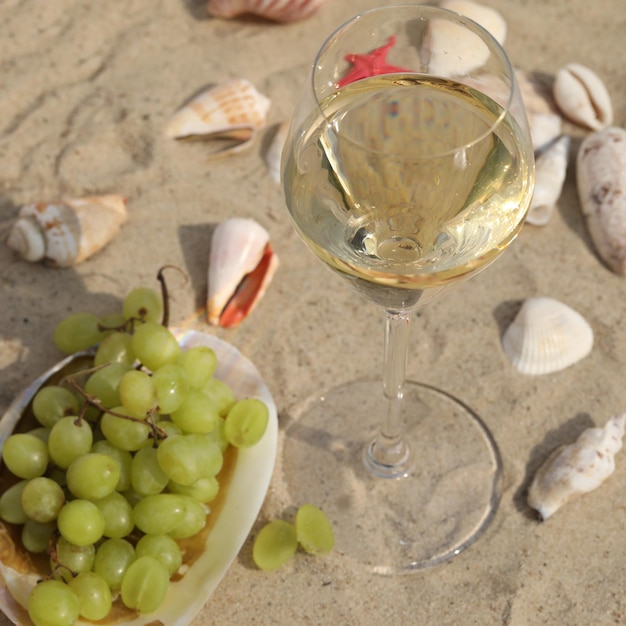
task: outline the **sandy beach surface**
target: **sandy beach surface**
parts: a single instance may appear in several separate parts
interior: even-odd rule
[[[259,572],[251,558],[254,537],[267,520],[288,516],[309,498],[305,485],[293,486],[281,455],[289,442],[284,430],[301,402],[341,382],[379,375],[382,359],[382,315],[373,305],[361,301],[307,251],[289,223],[281,187],[269,176],[264,157],[277,126],[288,118],[318,47],[337,25],[359,11],[390,2],[370,0],[330,0],[316,15],[297,23],[277,24],[255,19],[211,19],[200,0],[0,0],[0,219],[3,239],[22,204],[68,196],[119,193],[127,198],[129,219],[110,246],[73,268],[55,269],[19,259],[3,242],[0,246],[0,415],[21,389],[60,358],[51,338],[56,323],[73,311],[87,310],[101,315],[118,309],[123,295],[138,285],[156,286],[157,270],[168,263],[184,269],[188,281],[171,274],[171,323],[207,331],[233,344],[257,365],[273,395],[279,412],[279,454],[268,494],[249,537],[218,588],[193,620],[192,625],[300,625],[601,626],[626,623],[626,455],[618,453],[615,473],[596,491],[570,503],[546,522],[540,524],[524,498],[531,476],[555,446],[573,441],[582,430],[626,410],[626,281],[601,262],[584,222],[576,188],[575,158],[586,130],[566,121],[564,130],[571,138],[567,180],[552,219],[545,227],[526,225],[513,245],[492,267],[418,314],[408,375],[459,396],[483,418],[499,446],[504,466],[502,501],[492,525],[477,543],[447,564],[405,576],[372,575],[339,546],[324,558],[300,553],[274,573]],[[563,65],[575,61],[593,69],[603,80],[612,98],[616,127],[626,124],[624,45],[626,3],[622,0],[484,0],[503,15],[508,25],[505,47],[515,67],[542,74],[548,84]],[[252,315],[235,330],[209,328],[204,313],[210,240],[214,226],[229,217],[252,217],[267,228],[281,264],[269,289]],[[234,78],[247,78],[272,101],[266,125],[247,150],[224,158],[210,158],[210,146],[202,142],[175,142],[163,132],[174,110],[205,86]],[[513,368],[501,348],[501,335],[525,299],[539,295],[558,299],[582,314],[594,330],[594,348],[585,359],[562,371],[542,376],[524,376]],[[0,626],[11,622],[0,614]]]

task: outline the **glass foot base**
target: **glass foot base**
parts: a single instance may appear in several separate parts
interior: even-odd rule
[[[475,542],[493,519],[501,497],[502,469],[500,455],[494,440],[480,418],[458,400],[437,389],[417,383],[406,383],[402,425],[413,454],[413,470],[404,478],[385,478],[368,473],[363,460],[363,451],[369,446],[384,410],[381,383],[369,381],[356,381],[334,389],[328,394],[305,403],[287,424],[283,455],[284,480],[295,504],[309,502],[321,508],[329,517],[335,534],[336,549],[364,564],[373,571],[384,574],[405,573],[430,567],[450,559]]]

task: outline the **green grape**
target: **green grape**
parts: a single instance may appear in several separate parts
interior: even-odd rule
[[[90,620],[99,620],[105,618],[109,613],[112,607],[112,597],[110,588],[104,579],[94,572],[82,572],[68,582],[69,586],[76,595],[78,599],[80,616]]]
[[[186,436],[194,444],[195,453],[200,459],[200,473],[201,477],[208,477],[217,475],[222,468],[223,464],[223,455],[219,445],[214,440],[210,435],[201,435],[191,434]]]
[[[236,403],[236,397],[231,387],[226,383],[216,378],[210,378],[202,390],[211,400],[218,412],[220,416],[225,417],[230,409]]]
[[[150,556],[161,562],[167,570],[170,577],[176,573],[182,565],[183,559],[181,550],[177,542],[170,536],[166,534],[149,534],[144,536],[137,542],[136,549],[136,557],[146,556]]]
[[[67,469],[66,478],[69,491],[77,498],[95,500],[103,498],[115,490],[120,477],[120,471],[118,463],[109,455],[91,452],[79,457],[73,461]]]
[[[184,497],[176,494],[160,493],[161,494],[150,495],[145,497],[136,504],[133,510],[133,514],[135,525],[143,532],[147,534],[167,534],[185,519],[185,502]]]
[[[215,429],[206,435],[209,438],[216,443],[222,452],[226,450],[230,444],[227,439],[225,435],[225,419],[221,416]]]
[[[65,469],[70,465],[72,461],[80,456],[89,452],[93,443],[93,434],[90,424],[85,420],[79,420],[74,416],[66,416],[58,421],[52,428],[50,434],[48,442],[48,447],[51,460],[59,467]]]
[[[165,487],[168,481],[168,477],[160,467],[157,457],[157,450],[152,447],[146,447],[137,451],[133,458],[131,468],[131,484],[135,492],[143,496],[160,493]]]
[[[143,371],[133,369],[125,373],[122,377],[119,384],[119,395],[121,403],[127,410],[130,415],[140,418],[146,416],[148,411],[156,407],[157,401],[157,395],[155,386],[151,376]]]
[[[171,420],[185,432],[190,433],[209,433],[217,427],[219,419],[219,415],[214,405],[209,397],[201,391],[191,389],[183,402],[176,410],[171,412]]]
[[[21,541],[24,548],[29,552],[35,554],[43,553],[47,550],[52,534],[56,528],[56,524],[51,522],[47,523],[41,523],[29,520],[22,526],[21,535]]]
[[[217,357],[213,349],[206,346],[194,346],[181,353],[177,359],[176,364],[182,367],[188,375],[189,384],[191,389],[201,390],[209,381],[213,375],[217,366]]]
[[[118,363],[114,362],[108,364],[97,370],[90,376],[85,385],[85,392],[90,395],[96,397],[103,406],[110,409],[120,404],[119,383],[124,374],[132,368],[127,363]]]
[[[73,574],[90,571],[95,563],[95,558],[96,550],[94,544],[88,544],[84,546],[79,546],[72,543],[60,536],[56,543],[56,563],[51,561],[51,569],[55,572],[56,576],[66,581],[70,580]]]
[[[94,357],[94,366],[99,366],[114,362],[122,363],[132,367],[135,357],[132,348],[132,339],[131,335],[125,332],[112,332],[105,337],[100,343]]]
[[[169,586],[169,574],[164,565],[155,558],[150,556],[143,556],[137,558],[128,568],[123,578],[121,588],[121,595],[124,605],[141,613],[149,613],[157,610],[163,601]]]
[[[111,538],[104,541],[97,549],[93,566],[93,571],[103,578],[111,590],[116,592],[120,587],[125,573],[130,565],[135,559],[135,550],[132,544],[128,541],[124,539]]]
[[[100,429],[107,440],[114,446],[122,450],[132,452],[137,450],[149,443],[149,438],[151,431],[150,426],[146,423],[142,421],[134,421],[106,413],[102,417],[100,421]],[[112,409],[115,413],[123,415],[129,415],[124,407],[119,406]]]
[[[169,363],[173,363],[178,357],[181,351],[180,345],[173,334],[166,327],[154,322],[146,322],[135,329],[132,339],[132,348],[137,358],[144,366],[153,371],[157,370],[161,367]]]
[[[115,460],[118,465],[120,476],[115,489],[120,492],[129,489],[131,484],[130,477],[131,466],[132,460],[132,456],[130,452],[119,448],[110,443],[107,439],[103,439],[94,443],[92,447],[91,452],[103,454],[107,455]]]
[[[30,480],[25,479],[16,483],[4,491],[0,497],[0,518],[9,523],[16,524],[23,524],[29,519],[24,511],[21,500],[23,491]]]
[[[157,450],[157,457],[159,465],[169,479],[184,485],[189,485],[199,479],[203,474],[203,467],[202,450],[193,439],[191,435],[178,435],[180,436],[169,437],[160,443]]]
[[[93,501],[100,510],[105,520],[105,525],[103,533],[103,537],[114,538],[123,538],[127,536],[132,532],[134,525],[132,507],[126,498],[121,494],[114,491],[103,498]]]
[[[316,555],[325,554],[331,551],[334,546],[334,536],[330,522],[324,512],[317,507],[311,504],[305,504],[298,509],[295,522],[297,538],[300,544],[306,552]]]
[[[167,437],[171,437],[183,434],[182,430],[172,422],[166,419],[156,421],[156,426],[165,431]]]
[[[63,353],[70,354],[84,350],[98,343],[102,338],[103,334],[99,329],[99,319],[96,315],[89,313],[76,313],[70,315],[57,324],[53,333],[53,341],[57,348]]]
[[[169,481],[167,487],[170,492],[192,497],[202,503],[208,503],[215,499],[219,491],[219,482],[215,476],[201,478],[189,485],[182,485],[173,481]]]
[[[42,426],[31,430],[27,433],[37,437],[47,445],[49,438],[51,428]]]
[[[25,433],[17,433],[9,436],[5,441],[2,450],[2,458],[9,471],[19,478],[28,479],[34,478],[44,474],[47,468],[49,460],[48,447],[41,439],[31,434]]]
[[[295,526],[281,519],[276,519],[271,521],[262,528],[255,540],[253,546],[253,559],[255,563],[260,569],[268,571],[275,570],[293,557],[297,548],[297,538]]]
[[[65,495],[63,489],[53,480],[49,478],[41,476],[30,480],[24,488],[22,492],[22,506],[25,513],[29,519],[43,524],[54,521],[65,502]]]
[[[76,499],[68,502],[60,509],[57,520],[58,528],[63,538],[72,543],[79,546],[85,546],[97,542],[103,535],[105,524],[104,517],[99,509],[93,502],[83,499]]]
[[[99,325],[102,333],[105,337],[115,332],[118,332],[125,327],[127,320],[125,316],[121,313],[112,313],[102,316],[100,319]]]
[[[163,315],[163,305],[161,295],[152,288],[142,287],[134,289],[128,293],[123,302],[123,314],[128,319],[133,318],[137,318],[147,322],[159,323]]]
[[[44,580],[34,587],[28,598],[28,615],[35,626],[73,626],[79,616],[79,603],[75,593],[68,585],[57,580]]]
[[[32,407],[33,413],[38,422],[44,426],[50,428],[58,421],[65,416],[78,414],[80,407],[79,399],[68,389],[57,385],[50,385],[41,388],[36,394],[33,399]]]
[[[181,406],[189,392],[189,386],[186,373],[181,367],[173,364],[166,364],[161,367],[154,373],[152,377],[156,391],[159,411],[163,414],[170,414]]]
[[[229,411],[225,419],[225,428],[224,433],[228,441],[237,448],[247,448],[257,443],[265,433],[269,419],[269,411],[265,403],[258,399],[254,398],[249,398],[237,402]]]
[[[167,533],[174,539],[185,539],[193,536],[202,530],[206,524],[207,512],[203,504],[191,497],[184,495],[180,495],[184,503],[185,514],[181,522]]]

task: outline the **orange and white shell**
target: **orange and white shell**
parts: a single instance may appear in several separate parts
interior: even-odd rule
[[[21,208],[8,236],[7,244],[25,259],[32,262],[43,261],[52,266],[66,267],[78,264],[103,248],[116,236],[122,225],[127,219],[126,199],[118,194],[106,195],[62,200],[54,202],[43,202],[26,205]]]
[[[537,472],[529,489],[527,501],[530,506],[537,510],[542,520],[546,520],[562,506],[574,498],[598,488],[615,470],[615,455],[622,447],[622,441],[626,425],[626,413],[621,413],[610,418],[603,428],[589,428],[582,432],[575,443],[558,447],[552,453]]]
[[[207,320],[212,325],[226,327],[235,327],[251,313],[265,292],[278,266],[278,258],[270,245],[268,232],[253,219],[241,218],[231,218],[219,224],[213,234],[209,260],[207,306]]]
[[[319,10],[329,0],[208,0],[207,10],[210,15],[228,19],[248,14],[254,15],[278,22],[291,22],[301,20],[311,16]]]
[[[206,89],[190,100],[173,115],[166,128],[166,135],[171,138],[180,139],[199,137],[208,139],[213,138],[226,138],[235,140],[235,147],[228,150],[240,149],[248,145],[257,131],[265,126],[267,113],[270,106],[270,100],[258,91],[251,82],[245,79],[233,79]]]
[[[502,348],[517,371],[527,375],[541,375],[560,371],[576,363],[587,356],[592,350],[594,338],[593,330],[583,316],[567,305],[555,299],[546,297],[533,297],[525,301],[513,321],[507,328],[502,337]]]

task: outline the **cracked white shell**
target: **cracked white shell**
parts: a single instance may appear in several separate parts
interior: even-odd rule
[[[223,138],[233,140],[234,145],[224,151],[229,152],[242,149],[249,145],[257,131],[264,127],[271,102],[266,96],[259,92],[251,82],[245,79],[237,78],[213,86],[199,93],[179,109],[171,118],[166,128],[166,135],[174,139],[197,138]]]
[[[598,488],[615,470],[615,455],[621,448],[626,422],[626,412],[610,417],[603,428],[589,428],[582,432],[575,443],[558,447],[552,453],[537,472],[529,489],[527,499],[529,506],[538,511],[542,520],[546,520],[565,504],[574,498]]]
[[[613,109],[611,99],[606,86],[595,72],[581,64],[571,63],[557,71],[553,89],[554,99],[561,112],[572,121],[589,129],[598,130],[613,123]]]
[[[515,318],[505,331],[502,338],[502,348],[513,365],[519,372],[529,375],[542,375],[562,370],[578,362],[589,354],[593,346],[594,337],[592,328],[582,315],[565,304],[552,298],[536,297],[525,300]]]
[[[318,11],[329,0],[208,0],[207,11],[211,16],[225,18],[233,18],[247,14],[255,15],[270,20],[280,22],[291,22],[308,18]]]
[[[626,130],[616,127],[609,127],[590,134],[582,142],[577,155],[576,163],[577,185],[581,209],[591,238],[600,257],[612,271],[622,276],[626,275]]]
[[[32,262],[43,261],[52,266],[66,267],[80,263],[103,248],[116,236],[127,217],[125,198],[119,195],[107,195],[81,198],[65,199],[54,202],[43,202],[26,205],[21,208],[8,236],[7,244],[25,259]]]

